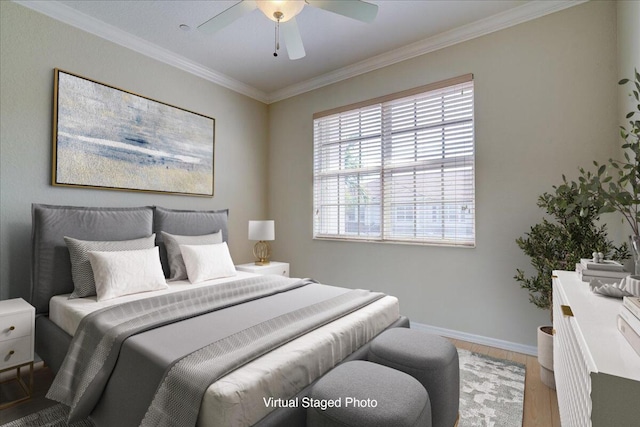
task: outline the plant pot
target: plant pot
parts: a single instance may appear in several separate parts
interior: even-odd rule
[[[543,383],[551,389],[555,389],[555,381],[553,369],[553,336],[552,334],[553,326],[540,326],[538,328],[537,335],[538,361],[540,365],[540,376]]]

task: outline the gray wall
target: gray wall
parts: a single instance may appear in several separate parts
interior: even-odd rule
[[[592,159],[606,159],[615,152],[617,105],[616,2],[590,2],[548,16],[406,61],[273,104],[270,109],[269,191],[269,212],[279,226],[275,252],[278,259],[289,261],[294,276],[313,277],[323,282],[350,287],[374,288],[399,297],[401,312],[417,322],[466,333],[534,346],[536,325],[549,323],[549,314],[534,307],[513,279],[516,267],[530,271],[529,262],[514,242],[544,216],[536,204],[537,196],[560,182],[562,173],[576,179],[578,165],[590,166]],[[473,249],[372,243],[352,243],[312,240],[312,113],[472,72],[475,77],[476,184],[477,247]]]
[[[634,1],[618,1],[617,16],[617,41],[618,63],[618,79],[627,78],[633,81],[635,68],[640,73],[640,1],[632,0]],[[618,112],[619,122],[628,129],[630,128],[626,114],[631,111],[637,111],[637,104],[636,99],[628,95],[636,88],[630,83],[623,86],[618,86]],[[629,234],[629,227],[624,227],[625,236]],[[623,139],[619,138],[616,141],[619,147]],[[635,115],[632,120],[639,120],[640,118]]]
[[[617,43],[618,59],[619,77],[633,79],[634,68],[640,72],[640,1],[631,0],[617,1]],[[626,123],[628,120],[624,117],[627,112],[634,110],[636,102],[633,97],[628,96],[632,87],[628,85],[620,87],[619,95],[621,114],[621,122]]]
[[[252,259],[251,244],[247,239],[247,220],[265,218],[267,202],[266,195],[268,106],[107,41],[81,31],[11,2],[1,1],[0,6],[0,112],[0,299],[28,296],[30,269],[30,204],[37,203],[100,206],[129,206],[152,205],[185,209],[230,209],[230,249],[235,262],[248,262]],[[210,198],[54,187],[50,186],[52,134],[53,71],[55,67],[71,72],[167,103],[216,118],[215,173],[215,196]]]
[[[634,0],[617,1],[617,43],[618,69],[617,80],[627,78],[633,81],[635,68],[640,72],[640,25],[640,1]],[[634,88],[631,83],[618,87],[618,123],[629,129],[629,120],[625,115],[631,111],[637,111],[635,99],[629,95]],[[617,231],[618,240],[626,241],[631,233],[630,228],[626,222],[612,220],[613,230]],[[623,159],[623,150],[621,146],[624,142],[618,133],[609,140],[618,150],[617,158]],[[630,259],[627,265],[629,269],[633,269],[633,264]],[[632,120],[638,120],[637,115]]]

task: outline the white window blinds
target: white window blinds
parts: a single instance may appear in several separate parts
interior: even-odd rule
[[[473,246],[475,242],[475,218],[473,81],[471,74],[447,81],[332,111],[314,115],[314,237]]]

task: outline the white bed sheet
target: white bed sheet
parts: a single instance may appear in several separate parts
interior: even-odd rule
[[[188,280],[168,281],[169,289],[139,293],[116,298],[98,302],[96,296],[71,299],[68,298],[70,294],[57,295],[51,298],[49,306],[49,319],[70,335],[74,335],[82,318],[96,310],[122,303],[180,291],[224,283],[241,279],[258,276],[257,274],[239,271],[238,270],[236,276],[206,281],[192,285]]]
[[[265,398],[290,398],[325,373],[350,354],[365,344],[399,318],[399,305],[396,297],[387,296],[278,348],[223,377],[209,387],[203,399],[198,422],[199,427],[230,426],[250,426],[275,409],[266,405]],[[68,295],[53,296],[50,303],[50,319],[72,336],[83,317],[96,310],[119,303],[184,290],[186,286],[206,286],[249,277],[256,274],[238,271],[238,276],[193,285],[186,281],[168,282],[170,288],[166,290],[142,293],[100,302],[93,297],[68,300]]]

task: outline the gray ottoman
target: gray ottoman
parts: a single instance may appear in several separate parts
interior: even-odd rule
[[[458,353],[454,345],[444,338],[421,331],[405,328],[391,328],[382,333],[371,342],[367,360],[405,372],[418,380],[428,392],[431,404],[432,420],[433,427],[452,427],[456,424],[459,408],[459,393],[460,381]]]
[[[301,405],[307,408],[307,427],[389,427],[420,426],[431,427],[431,413],[429,397],[423,386],[415,379],[405,373],[377,364],[359,360],[344,363],[336,367],[314,384],[308,397],[301,400]]]

